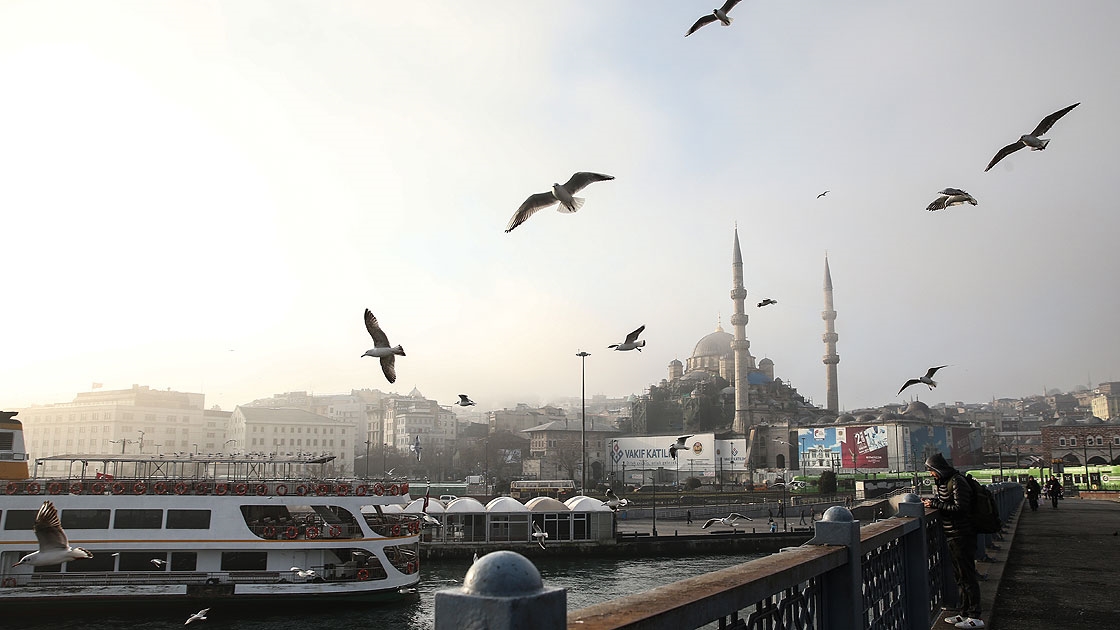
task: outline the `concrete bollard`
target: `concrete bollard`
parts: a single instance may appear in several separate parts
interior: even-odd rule
[[[827,510],[816,525],[814,537],[806,545],[835,545],[848,547],[848,560],[846,564],[821,576],[823,628],[863,628],[863,614],[862,605],[852,605],[863,601],[860,529],[860,524],[847,508],[834,506]]]
[[[515,630],[521,628],[533,628],[537,630],[563,630],[566,626],[566,589],[544,587],[539,571],[530,561],[518,553],[503,550],[489,553],[481,557],[468,571],[462,588],[440,590],[435,595],[435,630]]]

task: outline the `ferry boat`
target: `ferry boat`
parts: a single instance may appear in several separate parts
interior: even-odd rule
[[[30,476],[20,421],[13,418],[0,419],[0,607],[37,602],[40,607],[66,602],[191,601],[205,606],[219,602],[372,601],[399,599],[413,594],[419,581],[421,515],[400,512],[410,499],[406,480],[325,479],[316,475],[334,457],[66,455],[37,459],[35,469],[49,462],[63,462],[69,472],[63,476]],[[12,565],[38,548],[33,521],[44,500],[54,503],[71,546],[91,551],[94,557],[52,566]]]

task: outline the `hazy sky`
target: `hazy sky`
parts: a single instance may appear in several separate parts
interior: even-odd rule
[[[202,392],[223,408],[292,389],[336,394],[360,387],[407,393],[414,387],[446,405],[467,392],[483,410],[580,394],[580,349],[586,350],[587,393],[623,397],[658,382],[721,319],[730,332],[732,229],[738,225],[745,265],[751,351],[818,404],[825,403],[822,277],[826,250],[836,287],[840,407],[850,409],[919,397],[928,403],[985,400],[1118,379],[1120,227],[1115,201],[1120,1],[745,0],[735,8],[733,26],[708,25],[686,39],[683,34],[714,0],[512,2],[7,2],[0,3],[0,188],[3,312],[0,334],[0,408],[62,402],[96,382]],[[582,169],[617,177],[585,188],[586,206],[574,215],[542,210],[511,233],[502,232],[521,201]],[[1050,131],[1047,151],[1015,153],[985,174],[992,156],[1049,113],[1082,102]],[[398,358],[396,385],[385,382],[361,320],[367,306],[408,356]],[[980,204],[926,212],[939,189],[952,186],[972,192]],[[896,393],[903,381],[941,363],[940,387]],[[648,344],[642,353],[606,350],[642,323]]]

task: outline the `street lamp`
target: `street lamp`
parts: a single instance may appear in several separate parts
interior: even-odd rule
[[[139,438],[139,450],[138,452],[142,454],[143,450],[143,444],[145,432],[141,430],[138,430]]]
[[[590,354],[584,351],[580,351],[575,355],[581,358],[582,369],[581,372],[581,407],[582,411],[581,446],[581,458],[582,492],[586,495],[587,492],[586,477],[587,462],[586,457],[586,401],[585,373],[586,357]]]
[[[788,460],[786,465],[783,469],[783,499],[780,511],[783,518],[783,531],[788,531],[788,517],[786,516],[788,509],[789,498],[788,491],[789,486],[788,471]],[[792,447],[793,445],[786,441],[774,437],[774,441],[784,444],[788,447]]]
[[[225,446],[231,443],[231,442],[235,444],[236,447],[237,440],[235,439],[227,439],[223,444],[223,451],[225,447]]]
[[[372,441],[368,438],[365,442],[366,449],[365,454],[365,473],[364,478],[368,480],[369,476],[369,449]]]

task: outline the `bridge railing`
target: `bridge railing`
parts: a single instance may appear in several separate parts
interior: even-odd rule
[[[896,516],[861,527],[845,507],[831,507],[815,525],[815,536],[807,544],[756,560],[567,613],[566,620],[554,612],[563,609],[564,591],[545,588],[531,562],[512,551],[485,555],[470,569],[462,589],[450,589],[436,593],[435,630],[461,628],[473,609],[485,610],[492,629],[531,627],[543,630],[564,628],[593,630],[625,628],[660,629],[698,628],[714,622],[721,628],[782,630],[787,629],[866,628],[878,630],[927,630],[943,605],[955,602],[956,592],[945,541],[936,511],[926,511],[916,494],[900,500]],[[1008,513],[1023,498],[1020,484],[997,484],[991,487]],[[504,584],[509,575],[519,575],[517,585]]]

